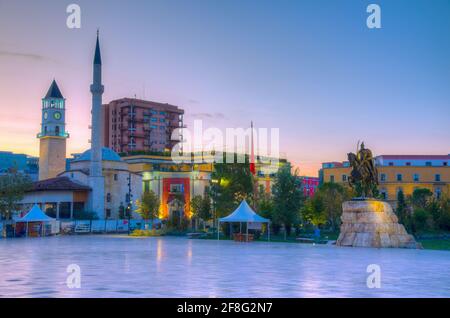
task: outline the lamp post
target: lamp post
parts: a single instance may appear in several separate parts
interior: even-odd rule
[[[217,193],[216,188],[219,181],[218,179],[213,179],[211,180],[212,184],[212,202],[213,218],[213,222],[214,226],[217,226],[217,232],[219,236],[219,225],[217,221],[216,204],[216,197]]]
[[[127,207],[128,225],[128,235],[130,235],[131,229],[131,214],[132,202],[131,183],[131,173],[129,173],[128,180],[128,200]]]

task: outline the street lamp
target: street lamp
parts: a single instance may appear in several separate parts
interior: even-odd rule
[[[211,180],[212,184],[212,190],[213,216],[213,222],[214,226],[217,226],[217,230],[219,233],[219,226],[217,223],[216,203],[216,198],[217,190],[216,188],[219,183],[219,180],[217,179],[213,179]]]

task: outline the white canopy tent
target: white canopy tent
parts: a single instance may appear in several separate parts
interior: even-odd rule
[[[26,223],[26,234],[28,237],[28,224],[32,222],[50,222],[55,220],[55,219],[48,216],[41,210],[37,204],[35,204],[29,212],[24,216],[23,217],[16,220],[16,223]]]
[[[232,223],[246,223],[246,234],[248,240],[248,227],[249,223],[267,223],[268,225],[267,230],[268,228],[268,240],[270,240],[270,220],[262,217],[253,211],[252,209],[244,199],[237,209],[229,215],[218,220],[218,224],[217,237],[219,241],[220,224],[225,222]]]

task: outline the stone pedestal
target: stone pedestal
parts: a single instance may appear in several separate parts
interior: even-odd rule
[[[336,244],[338,246],[370,247],[422,248],[421,244],[416,242],[413,236],[408,234],[403,225],[398,223],[398,219],[389,203],[382,201],[366,199],[368,200],[357,200],[347,201],[343,203],[343,213],[341,217],[342,222],[340,234]]]

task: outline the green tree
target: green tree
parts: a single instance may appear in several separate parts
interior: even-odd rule
[[[413,191],[412,195],[410,200],[411,200],[412,207],[415,209],[427,209],[427,207],[429,203],[433,196],[433,194],[429,189],[423,188],[418,188]]]
[[[270,196],[270,195],[265,192],[264,187],[260,186],[259,190],[258,199],[258,205],[257,210],[260,215],[265,218],[272,219],[273,217],[274,204],[273,200]]]
[[[285,226],[285,235],[290,235],[291,229],[293,225],[299,222],[300,218],[300,210],[304,202],[303,194],[301,191],[298,176],[298,172],[296,169],[293,174],[291,170],[291,165],[287,163],[278,170],[272,189],[273,193],[273,216],[272,221],[276,224]]]
[[[315,227],[319,227],[326,224],[328,220],[327,221],[327,216],[325,212],[325,208],[322,200],[320,196],[315,196],[307,200],[306,200],[305,204],[301,211],[301,213],[303,220],[315,226]]]
[[[140,200],[137,200],[137,207],[138,207],[137,211],[141,216],[143,219],[147,220],[151,220],[155,219],[158,215],[159,205],[160,207],[160,201],[158,196],[151,190],[143,193]],[[153,226],[153,221],[152,223],[152,228]]]
[[[29,177],[16,172],[13,172],[0,176],[0,212],[1,216],[7,220],[10,220],[14,211],[18,210],[18,203],[22,199],[24,195],[27,190],[31,189],[32,183]]]
[[[396,211],[395,211],[399,221],[399,223],[403,224],[408,231],[412,230],[411,225],[411,219],[410,215],[403,191],[398,191],[397,198],[397,204]]]
[[[196,221],[195,224],[196,230],[197,228],[197,221],[202,219],[203,223],[203,224],[207,221],[211,219],[212,215],[211,206],[211,201],[208,195],[206,193],[203,197],[199,195],[195,196],[191,199],[191,209],[193,213],[193,217],[194,217]]]
[[[441,197],[439,201],[440,211],[440,213],[438,221],[438,225],[441,230],[450,231],[450,199],[445,197]]]
[[[218,217],[224,216],[232,212],[240,203],[243,199],[247,199],[251,204],[253,189],[253,177],[250,171],[248,163],[238,163],[218,163],[214,164],[214,170],[211,176],[213,181],[209,195],[213,198],[216,212]]]
[[[425,231],[429,229],[428,222],[430,216],[427,210],[420,208],[414,210],[413,217],[415,230],[421,232]]]
[[[348,200],[352,197],[352,193],[349,188],[336,183],[325,183],[319,186],[318,190],[315,195],[319,201],[320,199],[323,206],[323,210],[329,223],[332,231],[337,231],[340,225],[340,218],[342,214],[342,203]]]

